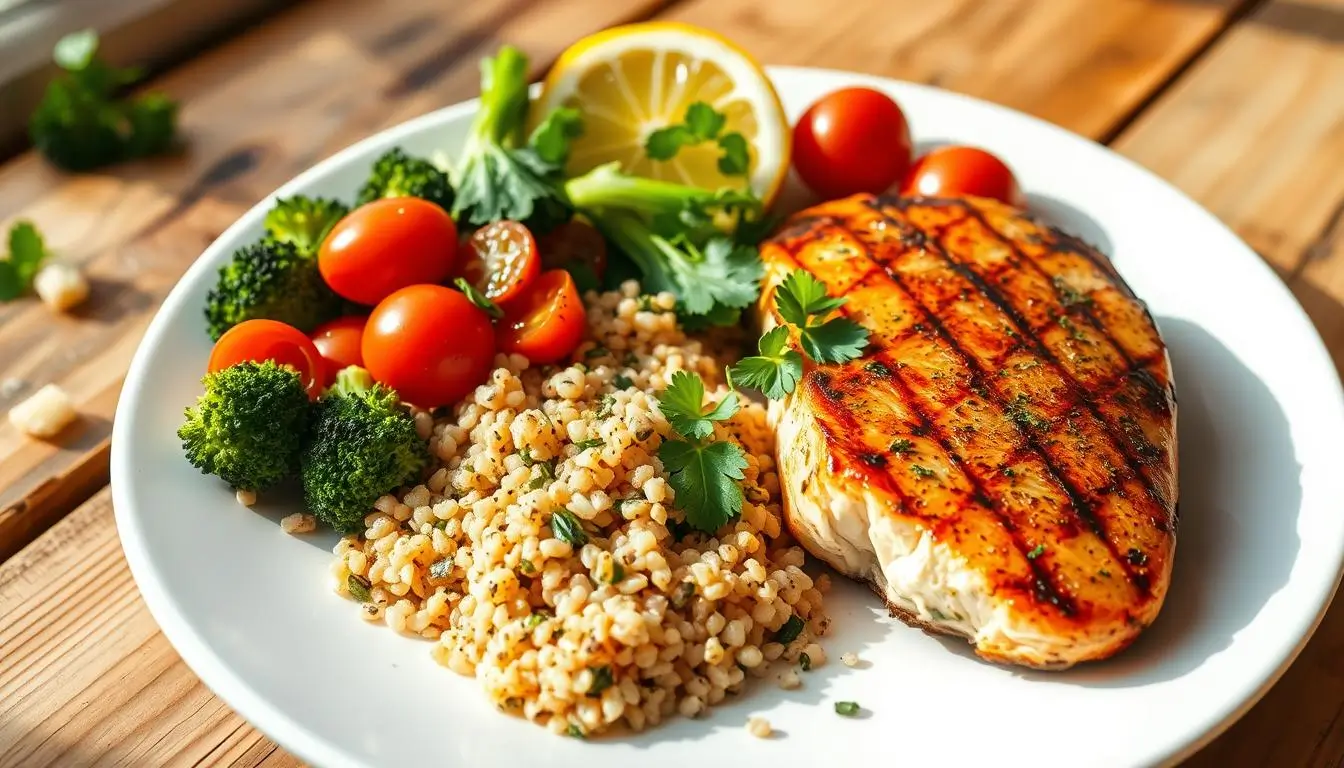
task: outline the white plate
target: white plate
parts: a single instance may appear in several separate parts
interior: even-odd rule
[[[361,621],[353,604],[329,592],[327,570],[334,536],[290,537],[274,521],[295,507],[276,504],[250,512],[238,506],[227,488],[189,467],[174,436],[184,407],[193,401],[209,349],[200,310],[215,271],[236,247],[260,233],[265,200],[222,235],[185,275],[154,319],[130,369],[114,428],[112,472],[117,523],[133,574],[156,620],[192,669],[223,699],[264,732],[307,761],[323,766],[557,766],[587,768],[600,764],[679,768],[735,756],[749,766],[816,766],[880,755],[911,765],[977,763],[1042,766],[1128,766],[1162,764],[1189,754],[1238,717],[1277,679],[1311,634],[1335,589],[1344,551],[1343,399],[1335,369],[1309,321],[1271,270],[1216,219],[1156,177],[1089,141],[1008,109],[930,88],[845,73],[775,67],[771,72],[791,116],[829,89],[862,82],[887,90],[904,105],[919,143],[950,141],[979,144],[1003,156],[1015,168],[1035,207],[1106,251],[1154,313],[1171,349],[1180,401],[1181,526],[1173,586],[1160,618],[1135,646],[1111,661],[1063,673],[1037,673],[980,663],[961,642],[935,639],[888,619],[868,591],[845,583],[833,591],[830,656],[856,650],[870,666],[854,670],[833,662],[806,676],[803,689],[787,693],[761,682],[699,721],[680,719],[632,738],[590,742],[552,737],[536,726],[497,713],[473,681],[436,666],[427,644]],[[351,196],[375,156],[396,143],[418,152],[458,147],[475,105],[464,103],[422,117],[348,148],[282,187],[279,194],[320,193]],[[751,714],[764,714],[784,736],[758,741],[742,728]],[[857,700],[870,714],[855,720],[834,715],[834,700]]]

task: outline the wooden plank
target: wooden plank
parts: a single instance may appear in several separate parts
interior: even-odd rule
[[[0,768],[88,765],[105,761],[126,765],[182,766],[207,765],[290,767],[300,764],[251,727],[210,692],[183,663],[156,626],[140,598],[123,557],[112,516],[110,491],[105,489],[0,567]]]
[[[758,3],[751,0],[690,0],[673,7],[665,16],[721,30],[765,62],[846,69],[923,82],[991,100],[1041,117],[1093,138],[1104,136],[1121,123],[1179,68],[1219,33],[1245,2],[1241,0],[1204,0],[1200,2],[1171,2],[1167,0],[1057,0],[1000,0],[989,4],[975,0],[849,0],[839,3],[801,2]]]
[[[129,359],[159,302],[197,255],[251,204],[314,162],[389,125],[474,95],[478,87],[478,59],[506,40],[528,51],[538,72],[571,41],[600,27],[640,17],[661,7],[661,0],[613,4],[600,0],[487,0],[465,4],[420,0],[370,3],[359,0],[308,2],[173,72],[155,84],[183,100],[182,125],[190,146],[183,157],[137,163],[87,176],[60,176],[31,154],[0,167],[0,227],[18,218],[31,219],[46,233],[60,257],[84,265],[95,284],[92,300],[71,317],[57,317],[32,299],[0,306],[0,378],[14,383],[0,388],[0,412],[41,386],[54,381],[67,388],[86,418],[54,442],[33,441],[0,421],[0,559],[7,556],[107,481],[107,442],[112,414]]]
[[[1344,368],[1344,173],[1344,11],[1344,0],[1271,0],[1240,23],[1113,143],[1115,148],[1178,185],[1231,226],[1285,277],[1324,337],[1338,367]],[[1344,639],[1344,601],[1337,602],[1302,655],[1277,686],[1236,725],[1187,764],[1193,768],[1238,765],[1339,766],[1344,758],[1344,670],[1338,650]]]

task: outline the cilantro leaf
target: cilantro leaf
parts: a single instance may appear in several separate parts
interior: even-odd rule
[[[760,355],[745,358],[729,369],[729,378],[736,385],[741,385],[757,389],[769,399],[780,399],[794,390],[803,370],[803,360],[801,355],[786,347],[789,335],[788,326],[778,326],[762,336],[758,344]]]
[[[693,133],[684,125],[676,124],[654,130],[647,137],[645,143],[645,152],[650,159],[657,160],[671,160],[682,147],[696,143],[696,139]]]
[[[581,114],[578,109],[567,107],[557,107],[551,111],[529,136],[528,144],[544,162],[557,166],[563,166],[567,162],[572,140],[582,135],[584,128]]]
[[[743,503],[743,493],[739,482],[744,479],[747,460],[740,446],[731,442],[718,442],[698,444],[680,440],[663,441],[659,451],[659,458],[670,473],[668,479],[675,493],[676,504],[685,512],[687,522],[699,530],[711,533],[740,515]]]
[[[674,373],[668,386],[658,398],[659,407],[665,417],[676,432],[684,437],[694,440],[699,440],[709,437],[713,431],[713,422],[730,418],[740,409],[737,394],[729,392],[717,405],[707,411],[703,408],[704,384],[699,376],[685,371]]]
[[[778,310],[785,321],[801,328],[807,325],[811,315],[826,315],[844,305],[847,300],[843,298],[834,298],[829,296],[825,285],[810,273],[803,270],[795,270],[788,275],[777,291],[775,299]]]
[[[680,286],[679,293],[687,311],[692,314],[706,314],[718,304],[733,309],[740,309],[750,306],[759,293],[759,281],[764,272],[757,250],[749,246],[737,245],[727,238],[719,237],[709,241],[703,250],[698,252],[688,244],[689,258],[668,259]]]
[[[718,160],[717,167],[724,176],[745,175],[749,172],[750,157],[746,140],[740,133],[733,132],[719,137],[718,145],[722,153]]]
[[[697,145],[704,142],[717,140],[725,159],[720,159],[720,170],[726,175],[734,175],[724,167],[737,168],[739,163],[742,169],[738,174],[745,173],[747,162],[746,142],[743,136],[736,132],[719,136],[727,121],[726,116],[704,101],[697,101],[688,106],[683,122],[669,125],[651,132],[645,142],[645,152],[651,160],[670,160],[684,147]]]
[[[801,343],[810,358],[819,363],[840,363],[855,359],[861,355],[868,342],[869,331],[857,323],[846,318],[835,318],[816,326],[809,327],[801,333]]]
[[[8,258],[0,261],[0,301],[7,301],[18,297],[28,290],[48,253],[41,235],[30,222],[21,221],[14,224],[9,233],[8,242]]]
[[[698,101],[688,106],[684,121],[687,128],[694,136],[701,140],[707,140],[718,137],[726,122],[726,116],[716,110],[706,102]]]

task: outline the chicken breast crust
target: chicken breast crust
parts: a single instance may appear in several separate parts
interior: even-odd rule
[[[787,523],[808,550],[843,573],[869,583],[899,618],[928,630],[967,637],[983,659],[1051,670],[1107,657],[1128,646],[1158,615],[1170,582],[1177,521],[1176,401],[1168,354],[1154,321],[1106,257],[1092,247],[1006,205],[983,199],[894,198],[860,195],[802,210],[761,247],[768,275],[758,311],[764,329],[780,323],[773,300],[775,287],[793,270],[804,268],[849,302],[840,311],[870,330],[870,343],[863,357],[841,365],[808,366],[793,394],[772,403]]]

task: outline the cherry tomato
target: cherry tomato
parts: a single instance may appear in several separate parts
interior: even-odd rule
[[[522,354],[535,364],[554,363],[569,356],[582,340],[586,325],[586,313],[572,276],[563,269],[545,271],[528,291],[503,308],[506,316],[498,323],[497,333],[499,348],[501,352]]]
[[[297,370],[311,398],[316,398],[327,385],[328,371],[322,357],[313,343],[303,332],[285,323],[264,319],[252,319],[238,324],[223,334],[213,347],[208,364],[208,371],[213,373],[246,361],[260,362],[270,360],[282,365],[287,365]]]
[[[1003,161],[986,151],[962,145],[936,148],[917,160],[911,168],[902,186],[902,194],[907,196],[950,197],[975,196],[995,199],[1020,208],[1025,207],[1025,200],[1013,173]]]
[[[536,240],[526,226],[516,221],[498,221],[490,224],[476,231],[471,237],[455,272],[493,301],[505,302],[522,293],[540,275],[541,267]]]
[[[454,264],[457,241],[456,227],[450,215],[434,203],[419,198],[400,197],[376,200],[357,208],[337,223],[319,249],[318,268],[329,286],[342,297],[361,304],[373,305],[399,289],[410,285],[441,282],[450,274]]]
[[[397,291],[383,300],[369,316],[361,346],[365,367],[374,379],[397,390],[403,399],[425,409],[457,402],[486,380],[492,367],[495,350],[495,338],[489,317],[458,291],[435,285],[414,285]]]
[[[591,271],[594,282],[600,282],[605,274],[607,263],[607,249],[605,240],[593,225],[577,220],[571,220],[543,236],[539,241],[542,267],[546,269],[560,268],[581,274],[583,270]]]
[[[900,107],[887,94],[868,88],[855,87],[841,89],[824,96],[809,108],[794,127],[792,156],[795,169],[809,188],[822,197],[837,198],[860,192],[880,193],[901,180],[912,162],[912,144],[907,121]]]
[[[311,338],[316,348],[327,363],[328,371],[333,375],[346,367],[363,365],[361,342],[367,318],[362,316],[346,316],[327,322],[313,331]]]

